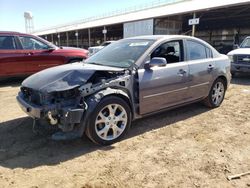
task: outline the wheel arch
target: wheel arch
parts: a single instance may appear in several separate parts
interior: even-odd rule
[[[225,85],[226,89],[225,87],[226,91],[228,88],[228,81],[226,77],[227,76],[221,75],[219,76],[218,76],[216,80],[218,79],[222,79],[224,81]]]
[[[118,97],[122,99],[129,105],[132,115],[133,115],[133,108],[130,96],[129,95],[127,92],[121,89],[118,89],[108,88],[104,90],[102,90],[95,94],[99,95],[99,100],[98,102],[102,99],[106,97],[114,96]]]
[[[84,115],[82,125],[82,133],[80,134],[83,134],[86,128],[87,122],[88,124],[88,119],[100,101],[107,97],[114,96],[118,97],[125,101],[128,105],[131,111],[131,117],[133,121],[133,119],[134,109],[131,100],[128,93],[121,89],[106,88],[106,89],[99,91],[98,92],[91,95],[86,98],[87,109],[85,114]]]

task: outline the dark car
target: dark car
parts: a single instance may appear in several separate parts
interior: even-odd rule
[[[87,58],[88,51],[83,49],[77,48],[62,47],[58,47],[39,37],[31,35],[14,32],[0,32],[0,78],[4,77],[24,75],[29,75],[47,68],[55,66],[82,60]]]
[[[215,49],[205,42],[199,39],[193,37],[174,35],[160,36],[146,36],[124,39],[111,44],[86,60],[85,63],[76,63],[48,69],[35,74],[28,78],[22,83],[21,90],[17,97],[18,102],[23,110],[36,121],[38,119],[46,119],[53,125],[58,125],[62,131],[54,134],[53,138],[59,140],[80,137],[85,133],[94,142],[100,144],[110,144],[122,137],[129,128],[132,120],[138,119],[163,110],[179,107],[193,102],[202,101],[208,106],[212,108],[219,107],[223,100],[231,78],[230,69],[230,62],[227,56],[218,53]]]

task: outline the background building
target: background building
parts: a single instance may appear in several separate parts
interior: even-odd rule
[[[106,16],[101,16],[89,18],[72,23],[35,31],[32,33],[38,35],[58,45],[65,46],[72,46],[86,48],[97,45],[105,40],[117,40],[123,38],[140,35],[163,34],[182,34],[191,35],[193,27],[188,24],[189,19],[192,19],[194,16],[200,20],[199,25],[196,25],[195,36],[207,41],[221,52],[225,53],[231,50],[234,44],[240,43],[246,36],[250,35],[250,0],[236,0],[232,1],[226,0],[212,0],[208,1],[202,0],[170,0],[168,1],[157,1],[153,3],[139,7],[132,8],[129,10],[106,14]]]

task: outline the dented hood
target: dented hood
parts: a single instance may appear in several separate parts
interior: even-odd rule
[[[87,82],[88,79],[97,71],[120,72],[124,71],[124,69],[98,65],[78,63],[74,63],[72,64],[62,65],[44,70],[32,75],[23,81],[22,85],[23,87],[27,87],[37,91],[46,92],[62,91],[72,89],[76,87],[80,86]]]

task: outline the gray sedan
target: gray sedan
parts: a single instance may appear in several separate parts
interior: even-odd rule
[[[199,39],[192,37],[176,35],[160,36],[144,36],[125,39],[121,40],[109,45],[98,53],[92,56],[83,63],[77,63],[60,66],[48,69],[35,74],[24,80],[19,93],[17,99],[22,109],[30,116],[34,118],[34,123],[38,122],[42,119],[48,120],[49,123],[60,128],[60,131],[51,136],[53,139],[60,140],[71,139],[80,137],[85,133],[93,142],[104,145],[113,143],[120,139],[128,130],[133,120],[140,118],[165,110],[174,108],[198,101],[203,101],[208,107],[215,108],[220,106],[223,100],[231,78],[230,69],[230,62],[227,56],[220,54],[212,47],[207,43]]]

